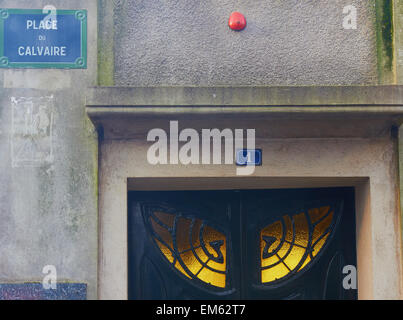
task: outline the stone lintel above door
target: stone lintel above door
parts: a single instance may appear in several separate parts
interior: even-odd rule
[[[293,87],[96,87],[88,89],[86,100],[86,112],[97,128],[102,130],[104,139],[129,139],[143,136],[153,127],[166,127],[169,120],[183,120],[183,125],[196,129],[207,128],[256,128],[256,138],[323,138],[378,137],[390,133],[390,128],[402,124],[403,114],[403,86],[359,86]]]

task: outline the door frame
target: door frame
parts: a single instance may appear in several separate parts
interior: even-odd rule
[[[373,299],[372,235],[372,227],[369,201],[370,197],[370,179],[353,177],[333,178],[310,178],[304,177],[296,178],[278,177],[272,178],[268,177],[232,178],[215,177],[203,178],[197,177],[196,179],[188,178],[135,178],[121,179],[119,185],[113,185],[118,188],[114,190],[114,210],[106,202],[100,201],[103,212],[112,210],[114,214],[108,214],[106,219],[101,219],[100,230],[100,251],[99,294],[101,299],[128,299],[128,272],[127,267],[128,263],[127,220],[127,195],[129,190],[145,191],[204,190],[246,189],[317,188],[340,187],[355,187],[357,264],[358,274],[358,299]],[[106,223],[108,227],[104,228]]]
[[[226,184],[233,188],[235,183],[226,180],[234,177],[235,165],[161,165],[153,166],[146,159],[147,150],[151,144],[146,141],[147,133],[154,128],[168,128],[170,120],[180,120],[180,128],[193,128],[199,131],[203,128],[256,128],[256,147],[262,150],[264,156],[262,166],[258,167],[252,177],[242,180],[242,188],[281,188],[351,186],[356,188],[356,219],[359,299],[402,299],[403,295],[401,218],[399,189],[402,180],[399,174],[399,139],[394,128],[402,124],[402,86],[363,86],[229,87],[214,87],[148,87],[140,88],[118,87],[98,87],[89,89],[86,98],[86,113],[99,132],[99,209],[98,296],[102,299],[127,299],[127,190],[132,187],[140,190],[168,188],[175,189],[190,188],[192,183],[201,186],[204,177],[212,178],[203,187],[213,189],[221,188]]]

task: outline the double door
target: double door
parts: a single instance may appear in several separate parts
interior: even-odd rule
[[[352,188],[330,188],[324,189],[262,190],[129,192],[128,229],[129,253],[129,298],[134,299],[316,299],[356,299],[357,291],[343,288],[343,266],[356,264],[354,193]]]

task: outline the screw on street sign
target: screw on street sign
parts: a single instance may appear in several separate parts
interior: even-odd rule
[[[76,10],[8,9],[0,8],[0,68],[68,68],[83,69],[87,68],[87,10]]]

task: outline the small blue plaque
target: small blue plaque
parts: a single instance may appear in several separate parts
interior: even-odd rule
[[[0,300],[87,300],[87,284],[83,283],[57,283],[56,289],[44,289],[43,284],[41,283],[28,283],[4,284],[0,283]]]
[[[240,149],[242,150],[237,150],[236,155],[236,163],[238,166],[242,166],[253,165],[258,166],[262,165],[262,150],[260,149]]]
[[[85,69],[87,66],[87,10],[56,10],[52,13],[45,10],[29,9],[4,9],[0,8],[0,68],[76,68]]]

